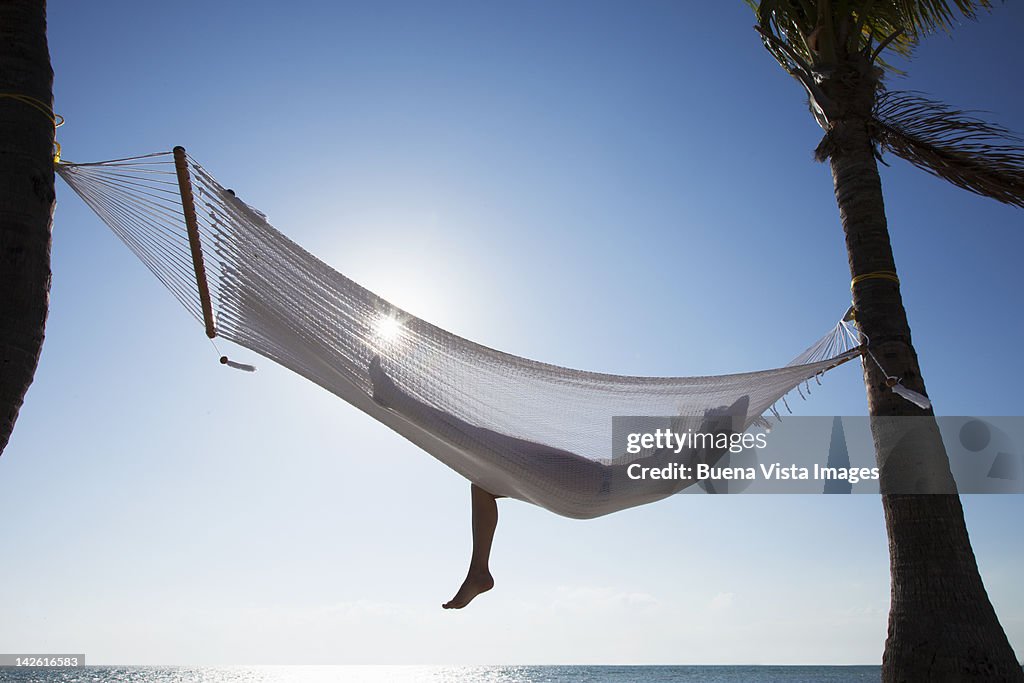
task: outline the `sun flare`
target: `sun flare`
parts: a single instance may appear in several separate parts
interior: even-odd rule
[[[400,337],[403,327],[402,323],[393,315],[386,315],[379,318],[375,324],[375,333],[377,337],[383,341],[388,342],[396,341]]]

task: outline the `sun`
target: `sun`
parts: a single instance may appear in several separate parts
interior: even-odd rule
[[[378,318],[374,325],[374,331],[377,338],[383,341],[388,342],[397,341],[401,335],[403,328],[402,323],[393,315],[385,315]]]

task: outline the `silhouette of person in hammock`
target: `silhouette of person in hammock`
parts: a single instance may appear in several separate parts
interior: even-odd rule
[[[471,424],[421,401],[402,390],[382,369],[379,356],[374,356],[369,367],[374,402],[396,412],[415,424],[449,442],[474,445],[493,453],[516,453],[517,466],[530,468],[536,476],[553,480],[553,486],[564,488],[565,495],[601,496],[608,493],[610,486],[632,486],[645,503],[671,495],[694,483],[690,480],[631,482],[626,475],[627,465],[635,463],[657,467],[686,458],[691,463],[699,461],[714,464],[728,449],[704,449],[678,454],[668,450],[657,451],[647,456],[624,463],[604,464],[561,449],[513,437]],[[476,596],[493,588],[494,582],[488,565],[498,518],[497,499],[506,496],[493,493],[475,483],[471,483],[472,553],[466,577],[453,598],[441,606],[446,609],[460,609],[468,605]],[[724,406],[708,411],[699,430],[714,433],[729,433],[743,428],[750,399],[744,395],[730,406]]]

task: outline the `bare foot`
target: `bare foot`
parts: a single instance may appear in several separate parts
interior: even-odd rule
[[[457,593],[450,601],[441,605],[445,609],[460,609],[466,606],[478,595],[491,589],[494,585],[494,581],[490,573],[485,571],[481,574],[470,573],[467,577]]]

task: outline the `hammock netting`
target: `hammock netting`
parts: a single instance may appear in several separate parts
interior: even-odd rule
[[[679,482],[636,482],[626,475],[626,462],[639,459],[658,464],[664,455],[649,451],[627,458],[613,451],[612,420],[613,416],[676,416],[697,426],[725,414],[738,432],[748,429],[789,392],[859,353],[856,329],[842,322],[788,365],[778,369],[721,376],[655,378],[594,373],[560,367],[506,354],[454,335],[396,307],[336,271],[274,229],[263,215],[220,185],[201,165],[187,158],[216,334],[266,357],[312,381],[385,424],[462,475],[492,493],[530,502],[567,517],[590,518],[661,499],[683,488]],[[172,152],[89,164],[60,163],[56,171],[66,181],[200,323],[205,320]]]

